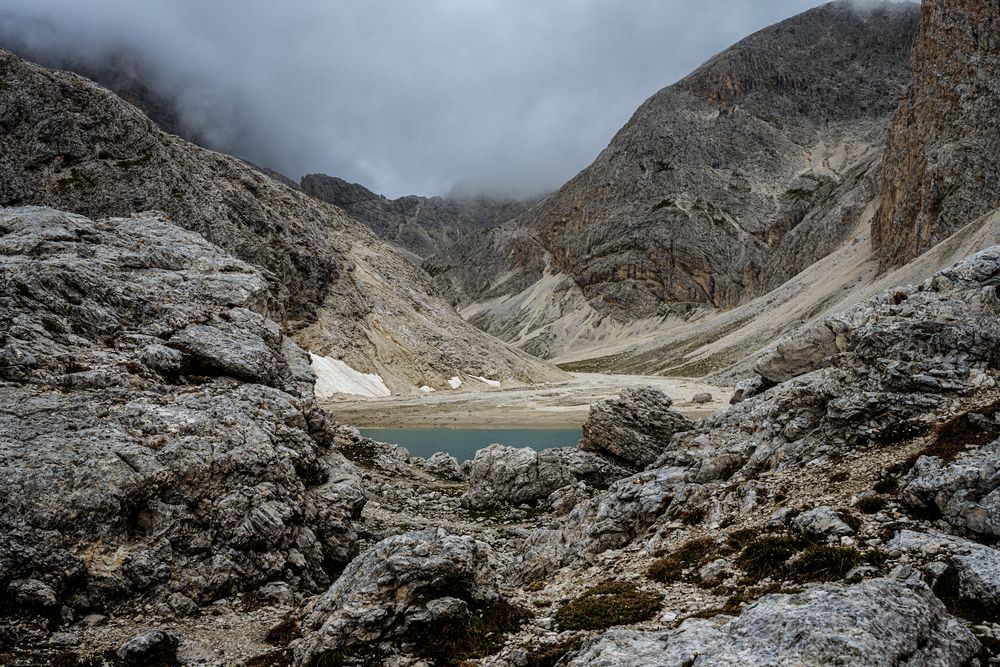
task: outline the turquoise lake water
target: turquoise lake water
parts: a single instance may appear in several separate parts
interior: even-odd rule
[[[561,429],[451,429],[429,428],[360,428],[364,436],[378,441],[396,444],[406,448],[411,455],[426,458],[439,451],[448,452],[460,462],[474,458],[476,451],[493,443],[498,443],[515,447],[529,447],[536,450],[575,446],[581,436],[581,428]]]

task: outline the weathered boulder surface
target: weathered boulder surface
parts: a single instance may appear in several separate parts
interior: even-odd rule
[[[919,458],[910,472],[901,491],[902,500],[912,507],[924,509],[932,508],[940,512],[945,521],[958,529],[983,536],[1000,537],[1000,439],[978,450],[960,455],[955,461],[946,464],[939,457],[925,456]]]
[[[667,446],[675,433],[693,429],[695,423],[672,408],[672,401],[666,394],[652,387],[642,387],[624,390],[619,398],[603,401],[591,407],[588,419],[583,426],[583,435],[578,445],[581,450],[595,452],[609,456],[629,467],[641,469],[654,462]]]
[[[313,403],[313,375],[305,353],[262,313],[268,301],[268,284],[261,272],[156,214],[98,221],[45,208],[0,209],[0,347],[4,361],[0,368],[0,590],[19,601],[22,610],[67,616],[137,600],[203,603],[278,580],[306,592],[325,589],[333,572],[354,554],[357,536],[353,523],[364,502],[356,469],[332,448],[332,426]]]
[[[775,667],[829,664],[857,667],[892,664],[910,667],[965,666],[978,652],[981,646],[972,633],[947,613],[944,606],[923,583],[881,577],[849,586],[830,584],[809,586],[803,593],[768,595],[748,607],[737,617],[721,623],[700,619],[686,620],[678,629],[667,632],[610,631],[595,638],[567,663],[575,667],[707,667],[711,665],[767,665]]]
[[[427,529],[386,538],[353,560],[336,582],[305,609],[301,622],[302,638],[291,643],[296,665],[307,666],[332,664],[353,665],[380,664],[385,656],[409,650],[419,652],[421,646],[411,646],[418,636],[451,631],[469,619],[472,610],[497,598],[496,580],[488,546],[470,537],[450,535],[439,529]]]
[[[602,489],[612,481],[629,475],[631,471],[612,461],[595,454],[570,448],[558,448],[536,451],[530,448],[515,448],[498,444],[493,444],[478,451],[474,459],[464,465],[470,489],[462,496],[462,506],[469,508],[482,508],[500,505],[516,505],[543,500],[560,488],[582,481]]]
[[[831,507],[821,506],[802,513],[796,516],[792,521],[793,526],[802,533],[817,537],[835,537],[851,535],[855,532]]]

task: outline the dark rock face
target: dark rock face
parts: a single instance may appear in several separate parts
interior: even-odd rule
[[[411,196],[389,199],[374,193],[363,186],[322,174],[313,174],[302,177],[301,190],[312,196],[341,208],[374,231],[380,237],[390,241],[421,259],[428,257],[471,234],[477,233],[514,218],[529,207],[530,202],[479,197],[452,198]]]
[[[177,664],[176,657],[176,651],[178,644],[178,639],[168,632],[161,630],[152,630],[130,639],[118,652],[118,656],[122,663],[127,667],[154,666],[159,665],[164,666]]]
[[[913,51],[913,77],[893,122],[887,145],[881,180],[881,207],[873,226],[872,240],[886,268],[902,265],[983,214],[1000,205],[1000,165],[996,159],[1000,149],[996,120],[1000,110],[1000,40],[1000,5],[972,0],[927,0],[921,4],[922,20]]]
[[[76,74],[46,70],[0,50],[0,195],[0,206],[46,205],[96,218],[127,215],[148,210],[164,211],[177,225],[203,235],[210,242],[260,269],[265,282],[260,310],[312,351],[344,360],[356,370],[382,372],[391,385],[439,385],[457,372],[527,381],[558,378],[559,372],[484,336],[456,314],[451,306],[436,296],[430,278],[344,212],[284,186],[236,158],[208,151],[162,132],[136,108]],[[388,377],[390,365],[399,377]]]
[[[583,426],[583,436],[578,445],[580,449],[609,455],[633,468],[641,469],[654,462],[665,450],[674,434],[694,428],[694,422],[671,409],[672,401],[662,392],[650,387],[626,390],[619,399],[608,400],[591,407],[587,422]]]
[[[441,253],[425,264],[441,285],[456,292],[464,304],[514,296],[547,275],[568,276],[597,313],[623,321],[687,310],[692,304],[730,307],[777,285],[837,247],[851,232],[876,192],[882,147],[891,115],[909,78],[909,50],[918,19],[917,6],[885,4],[860,13],[848,3],[835,1],[761,31],[714,58],[690,76],[648,99],[591,166],[519,218]],[[506,310],[480,313],[472,320],[484,329],[512,339],[508,326],[524,312]],[[533,323],[540,328],[563,314],[555,297],[545,320]],[[523,310],[541,308],[535,301]]]
[[[204,603],[273,581],[284,581],[301,591],[323,590],[332,572],[354,555],[357,535],[353,525],[364,502],[356,469],[331,447],[332,428],[313,402],[313,376],[306,354],[262,313],[269,301],[269,283],[261,272],[195,235],[152,214],[97,222],[49,209],[27,208],[0,211],[0,341],[0,543],[0,589],[26,611],[66,617],[143,600]]]

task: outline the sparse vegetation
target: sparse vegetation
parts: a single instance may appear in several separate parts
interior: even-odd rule
[[[685,571],[701,565],[709,560],[718,546],[716,542],[710,538],[699,538],[688,541],[677,550],[669,555],[658,559],[651,564],[647,571],[647,575],[650,579],[662,583],[668,583],[681,580]]]
[[[850,570],[865,561],[865,554],[853,547],[821,545],[810,545],[790,565],[791,574],[800,582],[819,581],[829,581],[843,579]]]
[[[898,488],[898,482],[895,476],[890,475],[879,480],[873,487],[874,491],[879,494],[887,494],[896,492]]]
[[[758,580],[765,577],[781,575],[786,572],[786,565],[790,558],[811,544],[804,538],[800,536],[783,534],[759,536],[746,544],[735,561],[747,574],[753,580]]]
[[[652,618],[660,608],[662,597],[659,593],[643,591],[631,583],[608,581],[590,589],[561,607],[556,614],[555,619],[560,630],[602,630],[613,626],[636,623]]]
[[[482,657],[493,654],[502,647],[504,635],[517,629],[533,615],[527,610],[504,600],[487,603],[473,609],[471,617],[464,623],[440,623],[429,626],[417,634],[408,638],[416,644],[420,655],[438,665],[446,666],[459,665],[465,660]]]
[[[578,650],[582,645],[583,641],[583,637],[579,635],[573,635],[571,637],[552,646],[541,648],[537,651],[533,652],[527,656],[527,667],[555,667],[563,657]]]
[[[361,440],[339,445],[338,449],[347,459],[359,466],[370,470],[374,467],[377,454],[377,450],[373,443],[363,440]]]

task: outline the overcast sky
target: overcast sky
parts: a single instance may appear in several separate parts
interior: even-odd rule
[[[139,49],[154,66],[156,87],[180,99],[186,121],[208,135],[216,146],[298,178],[305,173],[322,172],[356,181],[388,196],[446,194],[456,186],[467,191],[531,194],[554,189],[592,161],[643,100],[749,33],[822,3],[813,0],[0,0],[1,29],[80,55],[97,58],[112,49]]]

